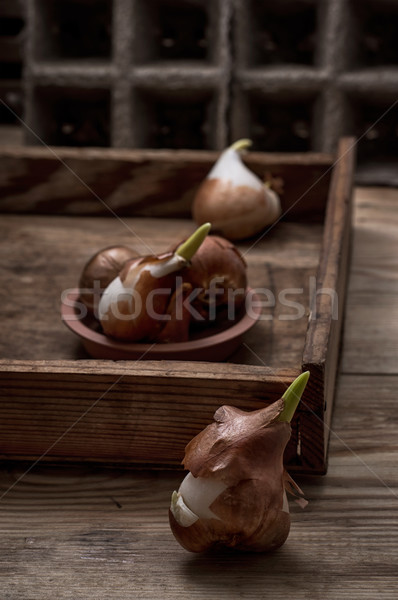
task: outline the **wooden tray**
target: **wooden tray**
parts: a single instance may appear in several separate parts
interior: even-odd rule
[[[350,206],[355,158],[352,139],[342,139],[336,156],[320,154],[250,154],[246,162],[262,177],[267,171],[285,180],[283,202],[286,217],[259,241],[253,240],[238,244],[248,263],[249,285],[264,292],[264,318],[251,329],[240,348],[225,362],[151,361],[113,361],[90,359],[78,339],[60,321],[61,293],[76,286],[79,274],[86,260],[100,248],[115,243],[128,244],[143,253],[162,250],[194,230],[189,208],[195,189],[217,157],[215,152],[171,152],[45,148],[2,148],[0,165],[1,211],[0,274],[1,313],[0,370],[0,457],[18,459],[144,465],[154,467],[180,465],[186,443],[212,420],[213,413],[221,404],[232,404],[246,410],[256,409],[280,397],[292,379],[304,369],[311,370],[310,382],[293,425],[293,434],[285,456],[290,470],[318,474],[326,472],[328,439],[343,317],[351,220]]]

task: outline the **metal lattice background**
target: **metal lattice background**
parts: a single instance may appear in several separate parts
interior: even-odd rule
[[[23,58],[23,44],[25,37],[25,17],[23,3],[18,0],[4,0],[0,2],[0,96],[6,105],[0,104],[0,125],[12,125],[18,122],[16,115],[22,116],[23,110],[22,76]]]
[[[252,137],[256,151],[334,151],[338,137],[346,134],[361,137],[358,152],[359,164],[391,164],[398,155],[398,104],[390,108],[398,98],[398,0],[26,0],[26,23],[23,52],[18,32],[13,42],[0,44],[1,62],[7,62],[7,47],[16,49],[14,64],[24,59],[24,117],[27,123],[44,142],[55,145],[149,148],[169,148],[220,149],[239,137]],[[21,6],[16,2],[4,2],[9,8]],[[38,139],[30,135],[28,143],[38,143]]]

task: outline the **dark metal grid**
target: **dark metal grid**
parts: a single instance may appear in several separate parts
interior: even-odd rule
[[[97,3],[87,0],[80,3],[58,0],[56,12],[52,0],[28,0],[28,15],[29,31],[26,58],[26,118],[30,127],[49,144],[48,126],[42,117],[45,111],[51,121],[64,120],[62,108],[65,96],[77,103],[82,97],[82,92],[100,94],[107,89],[110,100],[108,106],[100,109],[104,116],[109,107],[109,144],[114,147],[222,148],[228,142],[226,121],[230,79],[230,46],[228,38],[231,2],[220,0],[107,0]],[[85,134],[75,128],[83,127],[86,134],[85,146],[98,145],[93,112],[87,111],[82,126],[69,120],[54,124],[59,136],[51,135],[51,144],[75,145],[76,138],[83,139]],[[79,47],[79,37],[81,18],[77,9],[79,3],[83,12],[89,7],[93,12],[90,30],[92,37],[92,53],[88,52],[87,41],[83,35]],[[70,48],[71,32],[66,38],[64,17],[70,27],[70,4],[76,12],[76,47]],[[112,33],[109,45],[106,21]],[[53,32],[50,42],[47,33],[49,27]]]
[[[11,110],[2,104],[0,107],[0,124],[5,125],[15,124],[18,120],[15,115],[22,116],[23,108],[23,97],[21,81],[22,77],[23,55],[23,45],[25,29],[25,21],[24,8],[22,0],[2,0],[0,3],[0,96],[5,103]]]
[[[59,135],[50,135],[44,112],[53,123],[64,115],[58,104],[68,98],[76,107],[85,93],[100,102],[100,121],[109,117],[108,130],[99,136],[94,132],[99,117],[95,111],[86,110],[85,132],[92,131],[81,144],[132,147],[220,149],[237,137],[253,137],[257,150],[278,151],[334,151],[339,137],[347,134],[364,135],[359,147],[360,161],[381,157],[391,159],[397,154],[398,120],[397,110],[390,111],[381,125],[372,125],[398,97],[398,0],[102,0],[98,3],[91,0],[28,0],[28,42],[26,48],[26,117],[29,125],[47,142],[71,145],[85,138],[73,123],[55,123]]]

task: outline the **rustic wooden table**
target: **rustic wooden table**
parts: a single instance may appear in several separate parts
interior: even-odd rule
[[[292,528],[287,543],[273,555],[259,555],[225,552],[215,555],[191,555],[179,547],[169,531],[167,509],[171,492],[179,483],[182,474],[174,472],[135,472],[87,467],[50,467],[39,463],[28,466],[2,465],[0,476],[0,561],[2,576],[0,600],[127,599],[261,598],[278,599],[394,599],[398,593],[398,507],[396,386],[398,382],[398,306],[397,297],[398,231],[398,190],[383,188],[358,188],[355,195],[353,259],[350,278],[343,349],[331,432],[329,470],[325,477],[298,479],[310,503],[304,511],[292,504]]]

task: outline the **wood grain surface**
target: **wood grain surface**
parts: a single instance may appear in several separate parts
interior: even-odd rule
[[[190,217],[193,196],[219,155],[218,152],[186,150],[182,151],[73,148],[55,148],[6,146],[0,143],[0,187],[3,191],[0,198],[0,212],[24,213],[92,215],[149,216]],[[312,153],[279,154],[251,152],[245,159],[250,168],[262,179],[272,176],[282,178],[284,185],[282,204],[287,220],[320,221],[323,217],[334,157],[328,154]]]
[[[356,194],[355,233],[342,361],[331,429],[329,471],[325,477],[298,478],[310,503],[304,511],[291,503],[292,529],[286,544],[271,556],[226,552],[192,556],[177,545],[168,528],[167,509],[171,492],[179,483],[183,474],[175,471],[131,471],[79,466],[67,469],[28,463],[24,465],[2,464],[0,478],[0,544],[1,600],[107,600],[144,599],[187,600],[216,598],[326,600],[394,600],[397,596],[398,510],[398,457],[396,395],[398,372],[396,349],[398,326],[394,311],[397,289],[395,244],[398,236],[398,190],[358,189]]]
[[[397,189],[387,188],[361,188],[357,193],[355,215],[357,226],[354,233],[353,258],[355,266],[350,279],[348,300],[346,310],[346,347],[343,359],[343,369],[365,374],[396,373],[398,364],[398,214],[397,208],[398,198]]]
[[[61,295],[67,289],[77,287],[81,271],[88,260],[99,250],[107,246],[120,244],[130,246],[140,254],[149,254],[164,251],[193,232],[194,226],[191,219],[147,219],[143,218],[95,219],[88,217],[1,215],[0,227],[0,298],[3,320],[0,341],[0,356],[11,359],[32,360],[78,359],[88,357],[75,335],[66,329],[60,318]],[[310,276],[314,277],[318,266],[323,229],[321,224],[287,223],[282,222],[263,239],[254,245],[249,242],[238,245],[248,264],[248,279],[252,288],[260,289],[265,312],[270,318],[262,320],[248,338],[252,352],[244,349],[233,358],[236,363],[287,367],[300,365],[308,317]],[[304,307],[299,319],[289,320],[290,315],[297,315],[297,309],[278,300],[282,290],[294,290],[285,296],[289,302],[298,302]]]

